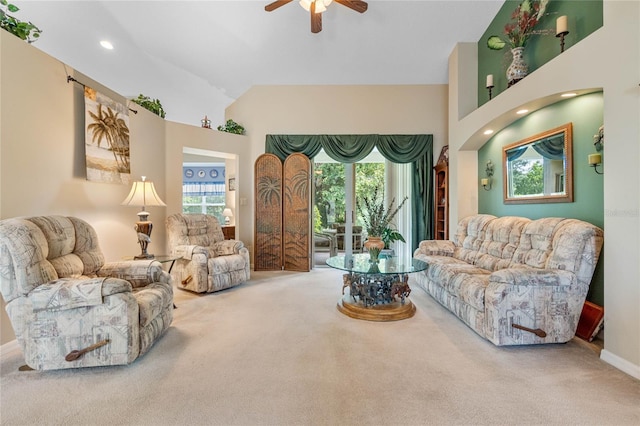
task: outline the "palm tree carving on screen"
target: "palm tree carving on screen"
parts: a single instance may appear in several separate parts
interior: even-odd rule
[[[278,263],[281,241],[280,229],[281,225],[281,179],[272,175],[263,175],[258,178],[256,186],[256,194],[259,206],[260,216],[260,220],[256,224],[256,243],[257,249],[260,254],[261,262],[266,265],[270,265],[274,263]]]
[[[89,115],[94,121],[86,127],[92,134],[92,140],[99,148],[103,140],[107,141],[108,149],[112,151],[119,172],[126,173],[130,173],[129,142],[129,130],[125,120],[121,117],[109,107],[103,107],[102,103],[97,105],[97,114],[89,110]]]
[[[309,171],[305,169],[301,169],[286,179],[285,190],[285,211],[287,215],[285,219],[285,226],[286,240],[285,252],[288,258],[293,258],[298,262],[308,258],[308,248],[306,242],[308,238],[309,230],[309,195],[310,175]]]

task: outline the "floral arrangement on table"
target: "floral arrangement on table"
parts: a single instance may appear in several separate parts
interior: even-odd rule
[[[379,188],[376,186],[371,197],[363,196],[357,202],[357,207],[362,215],[364,227],[367,233],[368,240],[364,244],[371,256],[372,260],[376,260],[380,252],[386,246],[382,239],[385,238],[391,242],[399,240],[404,241],[402,235],[390,226],[391,222],[408,199],[406,196],[394,209],[395,197],[388,206],[384,205],[383,197],[379,197]],[[382,246],[377,247],[373,244],[368,248],[369,242],[375,239],[381,239]]]
[[[551,34],[551,30],[533,30],[545,13],[547,4],[549,0],[523,0],[511,15],[511,22],[507,23],[504,28],[505,39],[495,35],[491,36],[487,41],[487,46],[493,50],[500,50],[508,44],[511,48],[524,47],[531,36],[535,34]]]

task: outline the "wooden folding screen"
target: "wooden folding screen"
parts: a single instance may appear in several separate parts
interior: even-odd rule
[[[309,271],[311,266],[311,162],[304,154],[295,153],[287,157],[283,165],[278,157],[272,154],[262,154],[255,162],[255,237],[256,247],[254,257],[254,270],[282,270]]]
[[[254,166],[255,186],[254,190],[255,198],[255,236],[254,267],[255,271],[281,270],[283,265],[282,256],[282,187],[283,182],[282,178],[283,170],[281,160],[274,154],[263,154],[257,158]]]

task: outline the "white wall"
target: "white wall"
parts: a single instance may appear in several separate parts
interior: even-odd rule
[[[640,156],[640,28],[640,2],[616,1],[604,1],[604,26],[487,103],[469,113],[465,111],[467,104],[459,100],[458,93],[472,81],[476,81],[477,75],[468,72],[468,67],[476,67],[475,54],[467,46],[459,47],[450,56],[450,157],[455,163],[451,168],[450,195],[452,200],[468,200],[451,211],[450,222],[455,223],[465,215],[477,212],[477,197],[475,204],[469,199],[469,189],[478,190],[477,173],[466,172],[477,169],[477,151],[491,136],[482,135],[485,129],[490,128],[497,132],[519,118],[514,112],[525,106],[532,111],[560,100],[559,95],[567,91],[604,90],[604,123],[605,127],[604,162],[604,201],[605,215],[604,236],[605,306],[605,347],[600,358],[640,379],[640,270],[638,266],[640,255],[640,174],[638,167]],[[584,158],[575,160],[576,167],[588,167]],[[476,91],[470,91],[469,96],[477,96]]]

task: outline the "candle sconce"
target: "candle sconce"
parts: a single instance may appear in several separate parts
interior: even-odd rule
[[[494,75],[491,74],[487,75],[486,83],[486,87],[488,90],[489,96],[489,100],[493,99],[492,98],[492,90],[494,86],[493,80],[493,76]]]
[[[604,173],[597,170],[598,166],[600,166],[602,162],[602,158],[601,154],[597,153],[596,154],[592,154],[588,155],[588,162],[590,166],[594,168],[594,171],[598,174],[602,174]]]
[[[482,184],[484,190],[488,191],[491,190],[491,177],[493,176],[494,170],[494,166],[491,161],[490,159],[486,164],[486,168],[485,172],[487,177],[481,179],[481,186]]]
[[[594,168],[594,171],[598,174],[604,174],[598,171],[597,167],[601,165],[602,161],[602,155],[599,153],[602,151],[604,142],[604,125],[601,125],[598,130],[598,132],[593,136],[594,142],[594,147],[597,153],[588,155],[588,161],[589,165]]]
[[[564,52],[565,46],[565,35],[569,34],[567,21],[567,16],[563,15],[558,18],[556,22],[556,37],[560,39],[560,43],[561,53]]]

